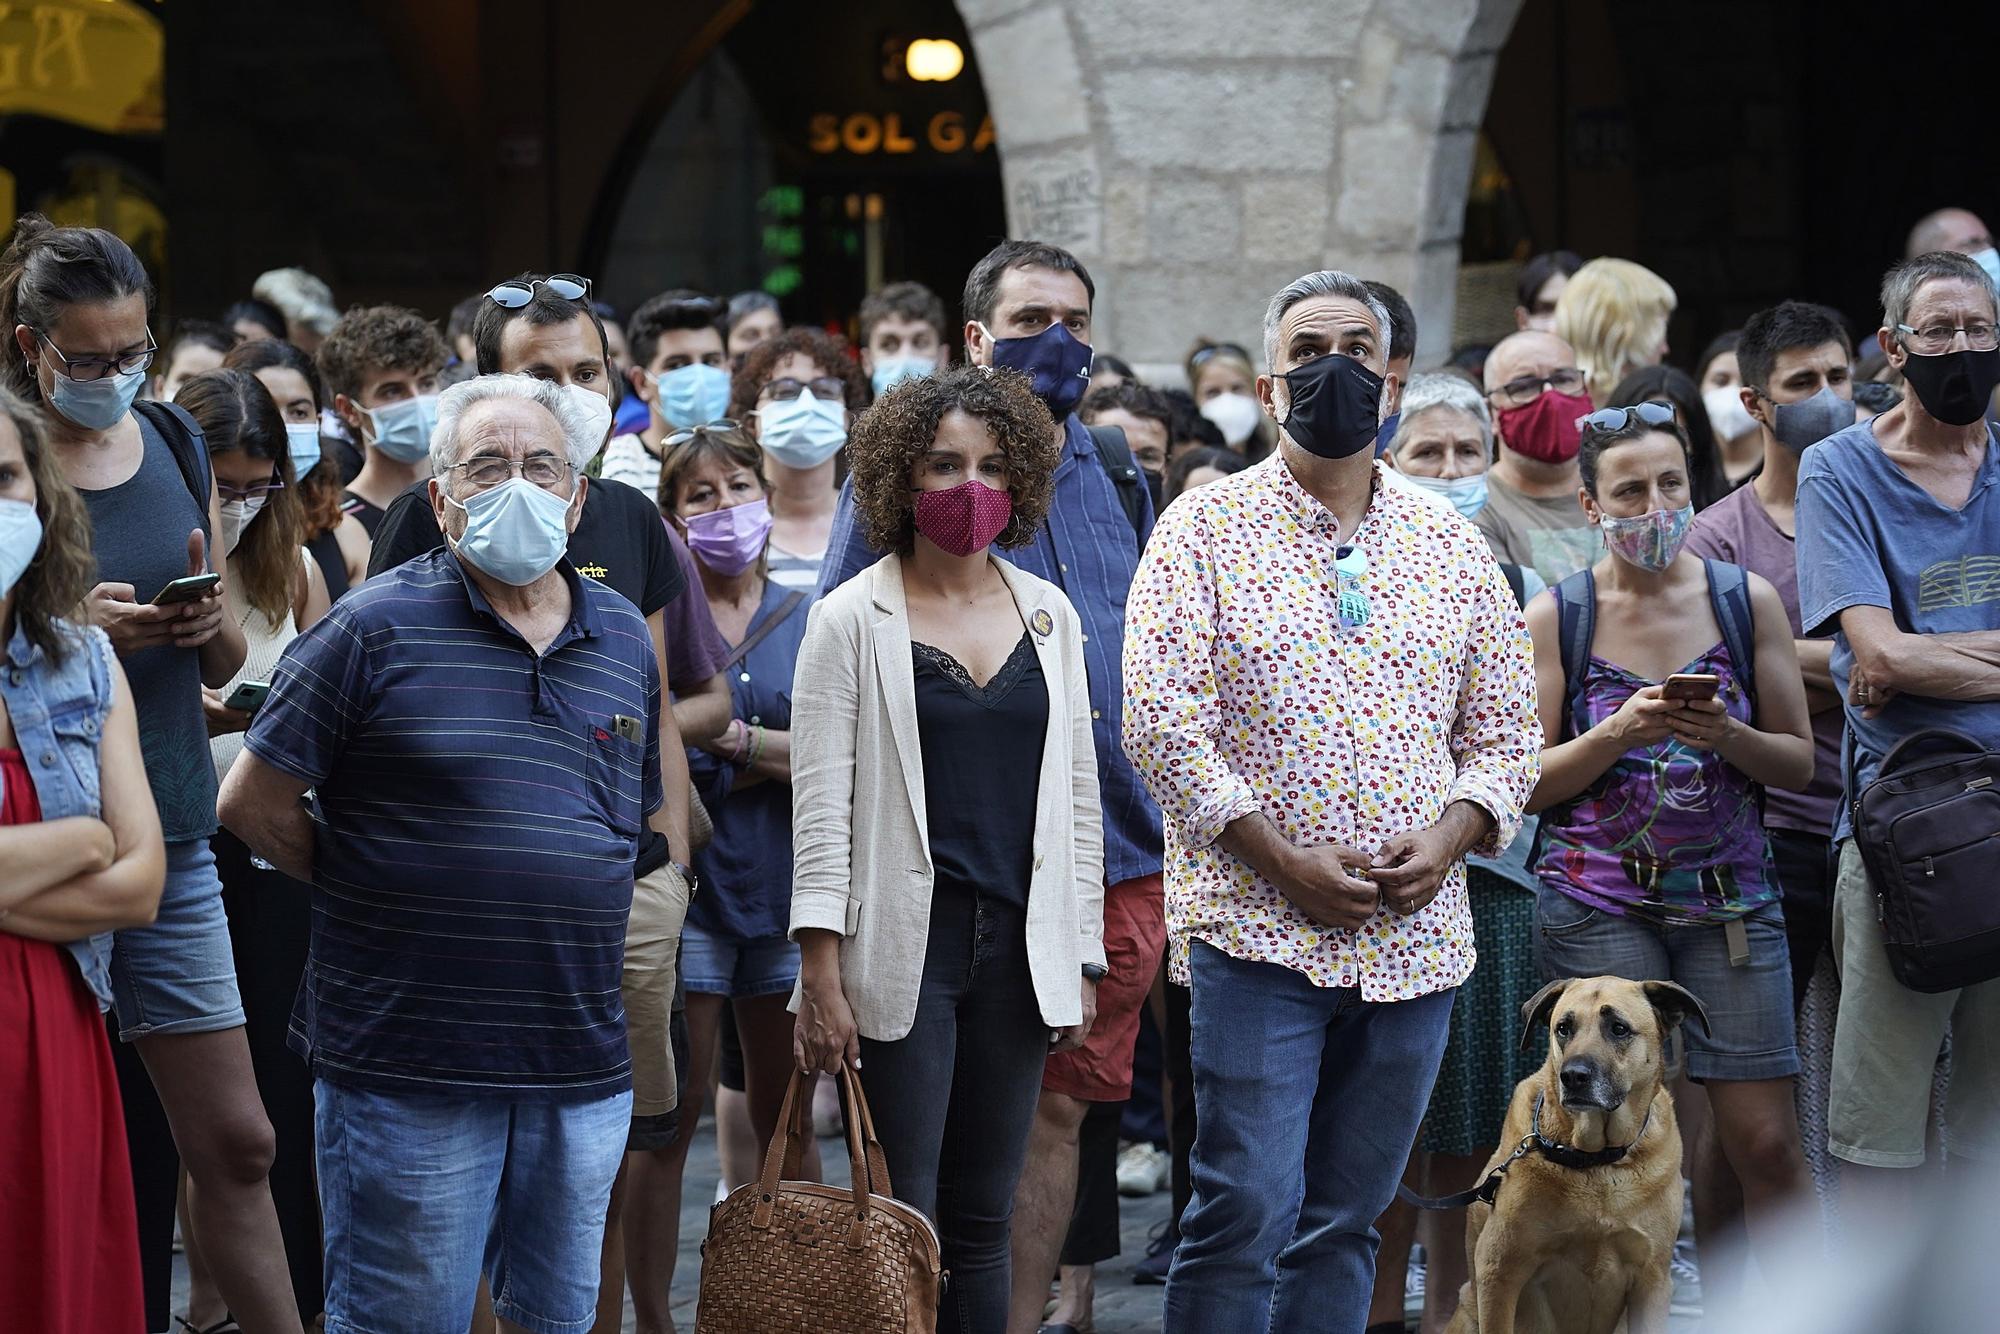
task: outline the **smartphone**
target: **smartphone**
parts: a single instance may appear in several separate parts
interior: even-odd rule
[[[1680,673],[1668,676],[1662,686],[1661,695],[1663,699],[1679,701],[1712,701],[1719,691],[1720,677],[1714,674]]]
[[[170,605],[196,600],[218,585],[220,581],[219,573],[210,572],[176,579],[165,586],[153,600],[153,605]]]
[[[238,684],[223,702],[226,707],[248,713],[254,713],[263,704],[271,689],[270,682],[245,681]]]

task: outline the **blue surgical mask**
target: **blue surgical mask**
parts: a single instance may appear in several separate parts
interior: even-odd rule
[[[1984,270],[1988,277],[1996,286],[2000,288],[2000,251],[1990,246],[1969,256],[1976,263]]]
[[[834,456],[845,443],[847,436],[845,405],[835,400],[819,400],[808,390],[803,390],[796,399],[775,402],[758,410],[758,441],[762,449],[778,464],[796,470],[808,470],[819,466]]]
[[[400,463],[417,463],[429,453],[431,434],[437,422],[439,395],[421,395],[367,411],[375,433],[369,443]]]
[[[519,588],[533,583],[552,570],[565,554],[569,537],[568,518],[571,501],[516,476],[463,502],[446,495],[447,504],[456,505],[467,514],[465,529],[452,544],[456,554],[496,580]]]
[[[1466,477],[1446,479],[1404,474],[1404,478],[1419,488],[1448,502],[1463,518],[1471,519],[1485,507],[1488,495],[1487,475],[1481,473]]]
[[[76,381],[57,371],[53,375],[50,403],[54,410],[67,420],[82,429],[98,431],[109,429],[127,415],[145,379],[143,370],[127,374],[114,374],[90,381]]]
[[[983,324],[979,326],[991,345],[993,365],[1017,370],[1031,377],[1033,393],[1044,402],[1057,422],[1063,421],[1074,412],[1088,388],[1094,350],[1076,338],[1058,321],[1032,337],[996,339]]]
[[[654,376],[661,419],[671,428],[688,428],[709,423],[723,417],[727,411],[730,393],[730,376],[722,368],[701,363],[692,363]]]
[[[874,394],[878,397],[905,380],[925,378],[936,373],[937,361],[934,355],[912,355],[899,357],[874,357],[871,381]]]
[[[1378,426],[1375,453],[1378,458],[1386,454],[1400,424],[1400,410],[1383,420]]]
[[[34,504],[12,498],[0,500],[0,597],[5,597],[11,592],[35,557],[43,540],[43,527]]]
[[[288,449],[293,465],[295,478],[302,481],[318,463],[322,456],[322,448],[319,423],[315,421],[305,423],[286,423]]]

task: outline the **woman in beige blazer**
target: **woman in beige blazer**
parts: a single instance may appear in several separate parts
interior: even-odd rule
[[[1058,454],[1045,408],[1016,373],[967,367],[895,387],[858,421],[848,444],[856,508],[873,547],[893,553],[826,597],[810,616],[793,690],[794,878],[790,931],[803,947],[796,1047],[801,1068],[835,1070],[844,1059],[858,1068],[886,1150],[895,1194],[937,1220],[951,1279],[939,1326],[1000,1334],[1009,1304],[1009,1216],[1048,1052],[1081,1046],[1095,1015],[1095,976],[1102,974],[1100,809],[1079,620],[1059,589],[996,558],[990,548],[1024,545],[1046,516]]]

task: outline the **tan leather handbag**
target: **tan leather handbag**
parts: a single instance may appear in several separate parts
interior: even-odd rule
[[[893,1198],[885,1159],[858,1077],[844,1065],[839,1076],[848,1107],[848,1139],[853,1181],[851,1189],[795,1180],[809,1125],[809,1077],[795,1071],[759,1181],[737,1189],[713,1209],[703,1259],[695,1334],[933,1334],[944,1279],[938,1235],[923,1213]]]

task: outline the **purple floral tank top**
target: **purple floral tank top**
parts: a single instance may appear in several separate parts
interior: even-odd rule
[[[1739,917],[1777,899],[1756,785],[1718,755],[1671,739],[1626,752],[1581,798],[1542,816],[1542,849],[1534,871],[1543,882],[1576,900],[1616,915],[1631,913],[1674,925],[1722,922]],[[1636,690],[1654,683],[1592,654],[1586,670],[1584,700],[1591,726],[1614,714]],[[1718,696],[1733,718],[1748,723],[1753,710],[1724,645],[1719,643],[1682,671],[1715,674],[1722,680]]]

